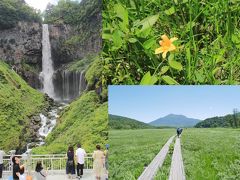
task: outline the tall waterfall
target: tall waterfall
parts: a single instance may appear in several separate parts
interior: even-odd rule
[[[51,55],[51,48],[49,36],[48,24],[43,24],[42,43],[42,71],[40,74],[43,84],[43,92],[48,94],[51,98],[55,98],[53,80],[53,76],[54,72],[53,63]]]

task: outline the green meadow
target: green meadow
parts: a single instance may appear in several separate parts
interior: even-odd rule
[[[189,179],[200,180],[204,179],[209,180],[237,180],[240,176],[240,129],[220,128],[215,129],[188,129],[184,130],[181,143],[182,145],[182,151],[184,164],[185,168],[186,178]]]
[[[220,128],[210,129],[188,128],[183,131],[181,139],[182,153],[185,168],[186,178],[190,180],[236,180],[240,175],[240,144],[239,140],[240,136],[240,129]],[[111,146],[111,152],[109,160],[111,165],[110,168],[110,178],[117,179],[137,179],[144,170],[144,165],[148,165],[162,147],[165,144],[169,137],[175,134],[175,129],[145,129],[141,130],[110,130],[109,139]],[[168,179],[171,163],[174,141],[170,147],[169,152],[162,167],[156,175],[155,180],[163,180]]]
[[[141,174],[144,169],[145,164],[149,164],[152,160],[157,154],[163,146],[166,143],[170,136],[174,135],[175,131],[174,129],[141,129],[139,130],[111,130],[109,133],[109,142],[111,146],[109,159],[110,169],[110,179],[119,180],[128,179],[137,179]]]

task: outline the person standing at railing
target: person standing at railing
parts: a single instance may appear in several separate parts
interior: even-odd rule
[[[41,161],[39,161],[39,163],[38,161],[35,169],[36,173],[36,176],[37,180],[46,180],[47,174],[47,173],[44,169]]]
[[[104,152],[105,158],[105,162],[106,176],[106,180],[108,180],[108,170],[109,166],[108,161],[108,155],[109,151],[108,153],[109,148],[109,144],[106,144],[106,150]]]
[[[93,169],[97,180],[100,180],[103,175],[104,171],[104,160],[105,158],[103,150],[102,152],[101,149],[100,145],[97,145],[96,148],[98,150],[94,151],[93,156],[92,156],[94,161],[93,164]]]
[[[74,150],[73,146],[69,146],[67,154],[67,159],[66,168],[66,172],[68,176],[69,179],[73,179],[73,175],[75,175],[75,167],[74,156],[75,158],[74,154]]]
[[[12,157],[13,167],[13,180],[19,180],[20,172],[20,159],[18,157],[14,156]]]
[[[78,149],[76,150],[77,166],[77,175],[79,179],[82,178],[83,174],[84,162],[85,156],[87,155],[84,149],[82,147],[81,149],[81,144],[79,144],[77,145]]]
[[[2,150],[0,150],[0,179],[2,179],[2,174],[4,165],[3,164],[3,157],[7,154]]]

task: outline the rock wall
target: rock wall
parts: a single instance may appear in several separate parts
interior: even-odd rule
[[[20,74],[32,87],[36,88],[40,88],[40,82],[37,74],[41,71],[42,51],[42,46],[41,42],[42,38],[42,28],[41,24],[37,23],[27,22],[18,22],[17,26],[13,28],[5,30],[0,30],[0,59],[5,61],[9,64],[11,64],[18,74]]]

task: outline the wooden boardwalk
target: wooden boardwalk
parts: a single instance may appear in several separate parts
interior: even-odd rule
[[[185,177],[184,165],[183,163],[181,149],[180,138],[176,138],[176,140],[173,153],[171,165],[169,180],[183,180],[187,179]]]
[[[139,180],[153,180],[155,176],[159,169],[162,165],[168,152],[170,144],[171,144],[175,136],[172,136],[162,148],[161,150],[152,161],[146,168],[143,172],[138,179]]]

